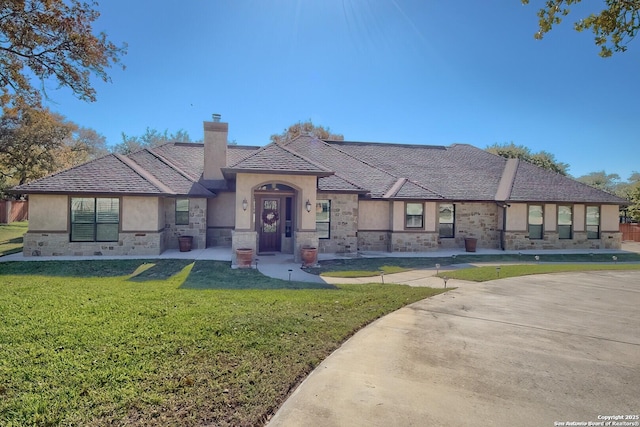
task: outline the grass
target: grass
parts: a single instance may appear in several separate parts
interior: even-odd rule
[[[345,278],[366,277],[372,277],[380,275],[380,272],[384,272],[386,274],[398,273],[411,270],[407,268],[396,266],[392,266],[382,265],[378,271],[364,270],[336,271],[330,271],[322,272],[320,276],[331,277]]]
[[[390,257],[341,259],[321,261],[319,267],[308,269],[308,272],[325,276],[340,277],[370,277],[379,275],[379,271],[385,271],[385,274],[414,269],[435,268],[437,263],[444,267],[455,264],[482,263],[535,263],[535,252],[519,254],[482,255],[458,255],[454,257]],[[554,254],[540,255],[539,262],[570,263],[612,263],[612,255],[594,252],[593,254]],[[640,262],[640,254],[634,253],[617,253],[618,262]]]
[[[640,270],[640,264],[590,264],[536,264],[514,265],[500,265],[499,273],[495,266],[486,266],[443,272],[437,276],[442,277],[479,282],[494,280],[500,278],[516,277],[526,275],[556,273],[563,272],[586,271],[617,270]]]
[[[443,290],[377,284],[340,286],[314,290],[306,284],[268,279],[253,270],[231,270],[228,263],[209,261],[191,263],[177,260],[125,261],[99,260],[67,262],[10,262],[0,266],[0,426],[108,425],[189,426],[201,425],[238,426],[258,425],[281,404],[293,387],[351,334],[375,319],[409,303],[437,294]]]
[[[0,257],[6,255],[21,252],[23,245],[23,235],[27,232],[28,226],[28,222],[24,221],[25,222],[16,222],[9,224],[0,224]]]

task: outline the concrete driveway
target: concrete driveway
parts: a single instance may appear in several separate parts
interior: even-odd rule
[[[640,273],[636,271],[559,274],[513,278],[478,284],[466,284],[461,288],[414,304],[380,319],[355,335],[317,368],[281,407],[268,426],[551,426],[607,422],[604,417],[620,415],[640,416]],[[640,419],[632,419],[628,425],[640,425]]]

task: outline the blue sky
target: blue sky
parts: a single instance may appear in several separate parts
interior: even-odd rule
[[[117,44],[128,42],[128,54],[122,59],[127,69],[112,68],[110,85],[96,81],[97,103],[78,102],[67,90],[48,87],[49,107],[82,126],[92,128],[106,137],[109,144],[121,143],[121,134],[142,135],[147,127],[173,132],[184,128],[194,140],[202,138],[202,122],[218,112],[229,125],[229,139],[244,145],[265,145],[271,136],[296,122],[309,119],[345,136],[345,140],[445,145],[467,143],[482,148],[495,143],[512,142],[530,147],[534,151],[546,150],[571,166],[569,171],[574,177],[603,169],[627,179],[633,170],[640,171],[637,152],[640,148],[640,40],[631,43],[628,52],[602,60],[590,34],[572,31],[572,16],[540,41],[533,40],[540,0],[524,7],[519,0],[232,0],[135,1],[103,0],[97,8],[103,14],[95,26]]]

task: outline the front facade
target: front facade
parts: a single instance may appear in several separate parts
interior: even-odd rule
[[[86,255],[155,255],[178,246],[179,236],[192,236],[194,249],[215,246],[228,247],[233,255],[236,249],[251,248],[256,253],[291,253],[299,261],[302,246],[317,247],[320,252],[356,255],[360,251],[412,252],[464,248],[465,238],[476,238],[478,247],[514,250],[565,249],[620,249],[621,235],[618,229],[619,207],[625,200],[516,159],[505,159],[468,145],[434,146],[328,141],[306,136],[261,147],[227,146],[228,124],[217,121],[204,123],[204,144],[171,143],[125,156],[113,154],[13,189],[14,193],[29,194],[29,229],[24,240],[25,256]]]

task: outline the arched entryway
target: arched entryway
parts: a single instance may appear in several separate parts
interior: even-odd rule
[[[254,189],[255,211],[254,221],[258,242],[258,254],[278,252],[293,253],[294,247],[295,211],[297,190],[290,186],[282,183],[275,182],[262,185]]]

